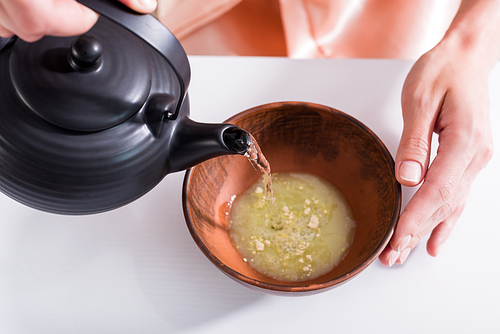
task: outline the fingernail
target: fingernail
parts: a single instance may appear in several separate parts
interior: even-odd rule
[[[436,255],[434,256],[438,256],[441,250],[441,245],[437,247],[436,250]]]
[[[389,267],[392,267],[398,258],[399,258],[400,254],[400,253],[395,251],[391,251],[391,253],[389,259]]]
[[[401,241],[398,247],[398,252],[400,252],[406,248],[410,242],[412,237],[410,236],[412,235],[406,235]]]
[[[418,162],[414,161],[405,161],[401,163],[400,168],[400,178],[407,181],[411,182],[416,183],[420,182],[421,173],[422,171],[421,166]]]
[[[399,258],[402,265],[406,260],[411,250],[411,248],[408,248],[404,249],[401,253],[400,257]]]
[[[139,0],[141,4],[142,4],[145,9],[151,10],[157,7],[157,1],[155,0]]]

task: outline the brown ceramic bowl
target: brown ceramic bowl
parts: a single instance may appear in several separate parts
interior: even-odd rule
[[[254,136],[271,165],[272,172],[305,172],[315,174],[330,182],[342,192],[350,206],[357,224],[353,244],[345,258],[330,272],[313,280],[298,282],[283,282],[261,275],[244,262],[230,241],[224,214],[231,196],[241,194],[260,178],[244,156],[223,156],[201,163],[187,172],[184,182],[183,195],[184,213],[190,233],[202,252],[225,274],[246,286],[274,294],[306,295],[328,290],[351,279],[362,271],[376,259],[388,243],[398,219],[401,205],[401,188],[394,176],[394,161],[384,144],[370,129],[349,115],[328,107],[310,103],[287,102],[263,105],[243,112],[227,120],[248,131]]]

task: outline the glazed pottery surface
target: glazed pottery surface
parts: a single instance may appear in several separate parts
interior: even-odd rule
[[[386,147],[374,133],[354,118],[342,112],[328,107],[310,103],[284,102],[264,105],[243,112],[229,119],[230,123],[237,125],[254,136],[271,165],[272,172],[304,172],[314,174],[328,181],[340,190],[351,207],[356,224],[356,230],[352,247],[344,259],[330,272],[313,280],[298,282],[283,282],[261,275],[244,262],[230,241],[226,218],[227,207],[231,197],[242,193],[258,180],[259,176],[244,156],[223,156],[206,161],[189,170],[184,181],[183,202],[186,221],[193,238],[204,254],[222,271],[246,286],[274,294],[304,295],[325,291],[345,282],[361,272],[377,258],[389,241],[398,219],[401,206],[401,189],[394,176],[394,161]]]

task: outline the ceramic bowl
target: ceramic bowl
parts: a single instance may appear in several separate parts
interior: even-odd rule
[[[228,276],[249,287],[273,294],[307,295],[325,291],[346,282],[356,276],[374,261],[387,245],[397,223],[401,206],[401,188],[394,176],[394,161],[384,144],[371,130],[354,118],[340,111],[316,104],[296,102],[283,102],[259,106],[239,113],[227,121],[247,130],[255,137],[271,166],[272,172],[304,172],[314,174],[330,182],[343,194],[351,208],[356,224],[354,239],[350,250],[338,266],[325,275],[308,281],[296,282],[283,282],[261,275],[250,267],[232,245],[226,224],[227,205],[233,195],[241,194],[258,180],[259,176],[244,156],[223,156],[206,161],[189,170],[185,177],[183,189],[183,209],[188,228],[196,244],[211,262]]]

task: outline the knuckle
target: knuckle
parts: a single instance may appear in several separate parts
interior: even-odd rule
[[[423,211],[418,210],[410,212],[407,211],[403,212],[404,218],[400,219],[400,227],[406,230],[406,234],[417,235],[419,231],[423,229],[427,221],[427,217]],[[405,222],[405,226],[401,226]]]
[[[437,183],[428,179],[426,181],[430,186],[431,189],[435,189],[434,191],[436,195],[436,196],[435,200],[439,207],[440,206],[446,203],[450,200],[451,200],[454,194],[456,187],[454,183],[450,180],[445,180],[447,181]]]
[[[453,196],[455,189],[455,185],[449,180],[446,181],[446,182],[442,184],[437,187],[438,192],[440,201],[444,204],[446,205],[448,202]]]
[[[492,142],[489,142],[488,144],[484,146],[482,152],[481,151],[481,156],[480,158],[482,163],[482,167],[485,167],[488,162],[492,159],[494,152],[494,147]]]
[[[408,246],[412,248],[412,249],[418,245],[418,244],[424,236],[420,231],[419,233],[417,233],[412,237],[411,244]]]
[[[476,126],[475,127],[472,123],[469,127],[464,130],[461,131],[461,134],[464,135],[465,139],[470,142],[471,145],[484,145],[488,140],[487,136],[482,127]]]
[[[455,211],[457,207],[456,204],[452,201],[448,201],[436,210],[434,219],[438,222],[444,221],[447,218]]]
[[[493,141],[488,131],[486,131],[482,128],[476,128],[469,131],[465,131],[464,136],[462,138],[464,146],[468,149],[469,152],[474,153],[470,160],[474,159],[478,163],[481,168],[484,168],[492,158],[494,153],[494,146]]]
[[[419,80],[412,80],[411,83],[405,82],[403,89],[402,100],[403,112],[403,116],[410,116],[413,114],[418,113],[419,118],[424,118],[428,119],[433,117],[438,110],[441,104],[442,94],[443,93],[438,80],[434,80],[424,83]]]
[[[491,137],[491,133],[486,126],[481,126],[478,124],[474,124],[474,122],[470,122],[470,127],[461,133],[473,148],[476,148],[476,150],[480,155],[481,161],[487,162],[492,159],[494,148],[493,141]]]
[[[426,157],[428,153],[430,150],[430,146],[428,141],[423,139],[420,137],[410,137],[408,141],[406,142],[405,149],[411,156]]]

